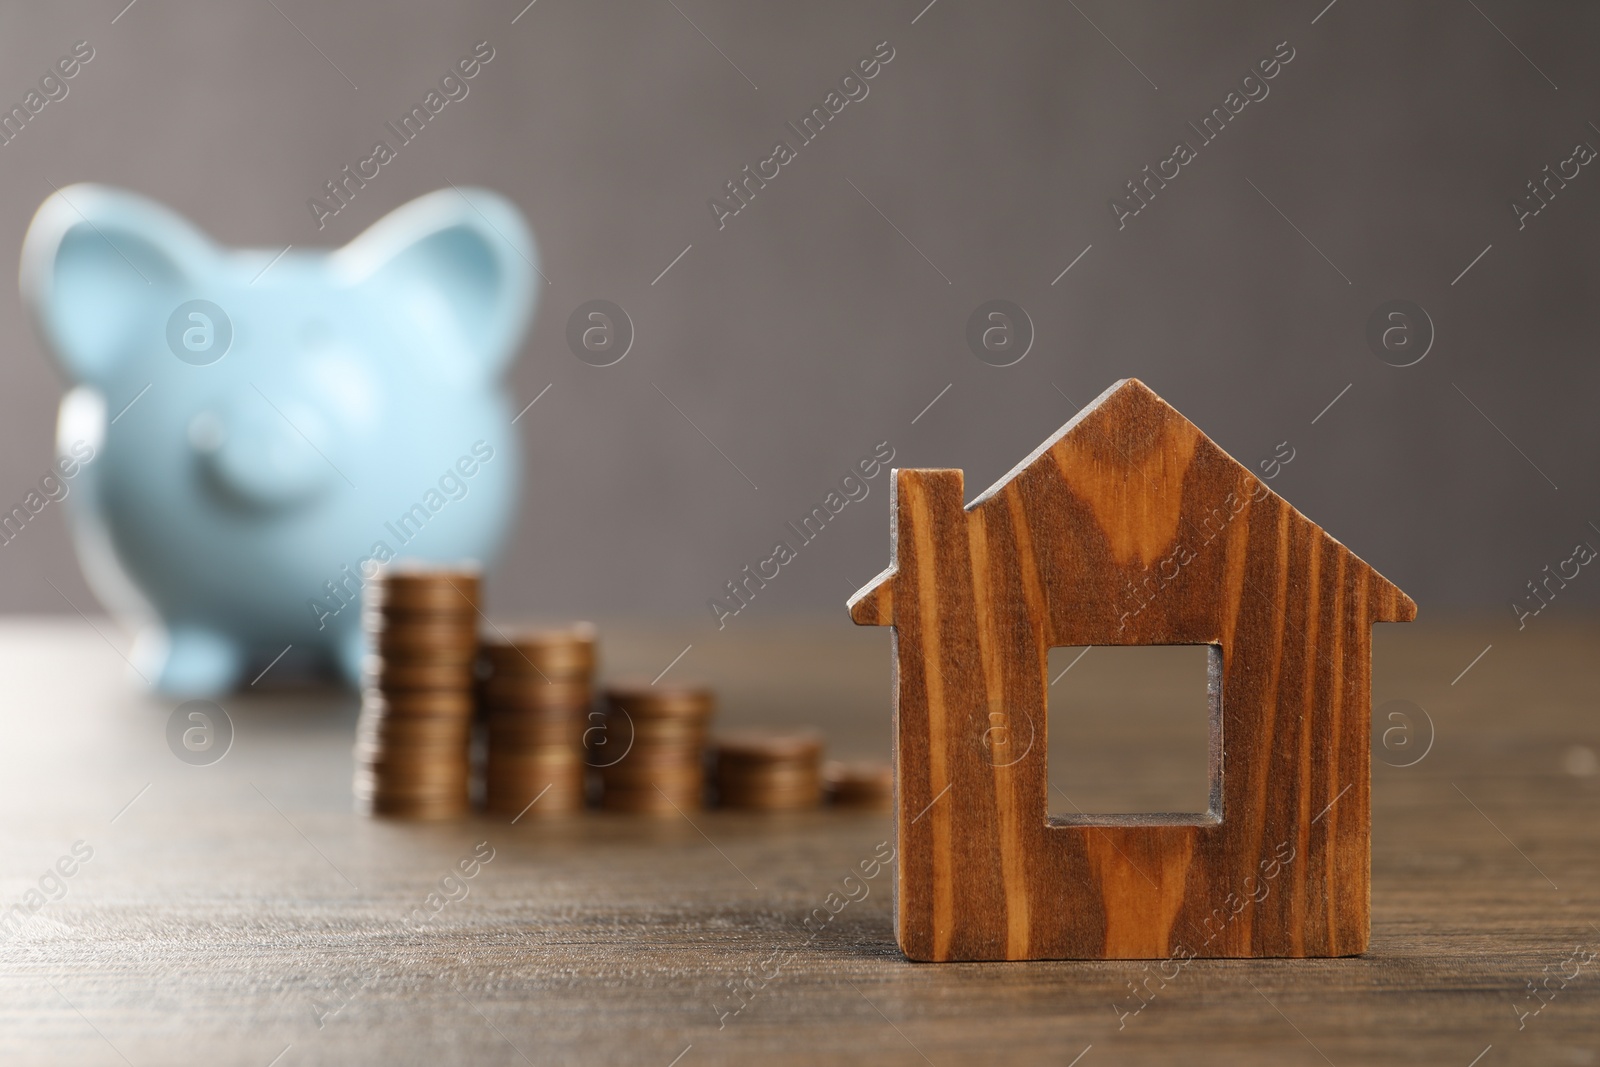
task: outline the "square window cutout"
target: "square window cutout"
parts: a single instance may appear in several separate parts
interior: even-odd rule
[[[1212,749],[1213,722],[1220,734],[1220,647],[1207,645],[1104,646],[1050,648],[1047,696],[1049,817],[1080,821],[1103,816],[1169,814],[1188,820],[1222,813],[1211,806],[1214,787]]]

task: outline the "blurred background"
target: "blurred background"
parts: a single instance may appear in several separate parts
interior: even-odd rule
[[[0,18],[0,101],[16,104],[76,41],[89,41],[95,57],[1,154],[0,247],[17,250],[35,208],[56,187],[92,179],[162,200],[228,247],[338,246],[407,200],[453,183],[496,189],[526,213],[541,250],[540,310],[509,379],[526,452],[520,520],[488,590],[496,612],[713,622],[707,603],[884,441],[900,466],[961,466],[974,496],[1119,377],[1139,376],[1247,466],[1288,455],[1271,486],[1416,598],[1424,615],[1484,611],[1516,630],[1511,604],[1583,539],[1599,547],[1592,300],[1600,176],[1584,165],[1535,215],[1528,183],[1600,141],[1593,48],[1600,10],[1580,5],[1333,3],[1247,4],[894,2],[775,4],[698,0],[323,4],[292,0],[196,5],[117,0],[9,6]],[[843,600],[888,562],[887,480],[878,478],[729,627],[829,612],[844,627]],[[0,301],[0,329],[10,340],[0,398],[0,497],[21,499],[48,465],[61,378],[29,326],[13,286]],[[0,611],[57,615],[91,603],[56,506],[0,555]],[[308,204],[481,41],[495,53],[470,86],[321,229]],[[636,334],[626,359],[596,368],[568,349],[568,316],[596,298],[624,308]],[[1034,340],[1019,363],[979,359],[966,338],[976,308],[998,298],[1025,311]],[[810,144],[789,132],[874,51],[893,56]],[[707,205],[784,138],[797,156],[735,216]],[[1273,55],[1293,55],[1210,144],[1194,128]],[[1367,338],[1372,316],[1392,300],[1411,301],[1412,366]],[[1196,156],[1144,205],[1126,187],[1171,156],[1180,139]],[[1600,580],[1563,588],[1551,612],[1576,614],[1600,604]]]

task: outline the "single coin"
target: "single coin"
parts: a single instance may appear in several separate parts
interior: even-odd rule
[[[410,611],[404,612],[392,609],[379,609],[364,607],[359,618],[361,629],[375,639],[387,631],[417,629],[463,631],[475,627],[480,618],[464,600],[459,610]],[[474,628],[474,643],[481,643]]]
[[[732,778],[777,778],[786,776],[803,775],[821,779],[821,761],[814,758],[749,760],[728,758],[727,754],[711,750],[712,765],[717,775]]]
[[[632,736],[637,744],[649,746],[659,744],[692,743],[699,748],[704,746],[708,733],[708,722],[698,718],[632,717],[607,714],[603,721],[607,730],[619,737]]]
[[[813,733],[797,734],[747,733],[719,739],[714,750],[716,758],[716,780],[719,802],[723,807],[762,810],[785,810],[815,807],[822,797],[822,779],[820,763],[821,737]]]
[[[718,792],[719,805],[728,809],[770,811],[811,809],[820,806],[822,795],[820,788],[779,792]]]
[[[651,768],[642,767],[630,770],[607,767],[600,768],[598,772],[601,783],[608,788],[648,788],[655,785],[674,788],[703,787],[709,779],[701,768],[660,766]]]
[[[414,586],[403,589],[390,588],[371,582],[363,591],[361,619],[374,631],[413,621],[433,621],[443,624],[459,624],[467,619],[481,621],[476,588],[454,579],[423,586]]]
[[[494,675],[530,675],[541,680],[557,681],[591,674],[595,666],[597,631],[591,623],[578,623],[563,629],[540,629],[493,627],[483,638],[484,652]]]
[[[518,747],[490,745],[485,756],[491,766],[516,767],[530,767],[571,768],[576,772],[587,766],[581,750],[565,745],[550,745]]]
[[[470,813],[470,805],[464,792],[458,796],[442,799],[417,800],[382,797],[356,797],[355,808],[358,813],[373,816],[415,821],[441,821],[465,818]]]
[[[797,768],[753,774],[727,774],[724,768],[717,775],[717,788],[726,792],[737,790],[744,792],[772,792],[789,789],[810,789],[822,793],[822,777],[815,768]]]
[[[445,793],[458,788],[465,789],[470,779],[470,771],[464,760],[459,758],[455,761],[440,759],[422,763],[409,763],[388,758],[383,762],[362,762],[357,765],[353,779],[356,789],[363,791],[399,795]]]
[[[581,744],[581,737],[575,729],[539,731],[506,730],[501,729],[490,732],[488,736],[488,747],[490,751],[527,752],[548,750],[564,752],[581,761],[587,752]]]
[[[719,760],[725,762],[762,762],[790,760],[814,761],[820,758],[823,748],[823,737],[814,731],[776,732],[747,730],[719,735],[714,741],[713,747]]]
[[[635,750],[652,754],[640,758],[670,757],[687,759],[690,753],[697,757],[705,748],[706,731],[691,724],[656,724],[646,720],[616,720],[608,718],[586,727],[584,734],[586,744],[597,757],[597,764],[616,762],[624,752],[631,754]]]
[[[486,708],[485,720],[492,729],[503,727],[508,730],[565,727],[586,727],[593,721],[587,712],[581,708],[559,707],[550,707],[527,709],[504,708],[491,705]]]
[[[886,810],[892,806],[893,790],[893,769],[889,763],[877,761],[859,761],[843,762],[831,761],[823,767],[825,791],[831,803],[837,807]]]
[[[364,685],[379,689],[391,697],[398,691],[421,690],[455,690],[470,695],[474,684],[473,664],[470,660],[438,663],[416,659],[398,659],[369,654],[363,661]]]
[[[504,810],[510,806],[512,814],[520,811],[534,798],[539,798],[538,807],[545,810],[553,809],[567,811],[579,809],[587,805],[587,789],[584,779],[523,777],[490,779],[485,783],[484,802],[488,810]]]
[[[582,742],[582,722],[576,723],[491,725],[488,734],[488,746],[490,750],[520,751],[539,749],[558,749],[569,753],[580,760],[585,752]]]
[[[665,774],[659,774],[614,777],[610,776],[602,778],[602,793],[649,793],[659,789],[669,794],[692,792],[697,795],[703,793],[706,785],[704,776]]]
[[[691,683],[676,684],[618,683],[606,687],[603,694],[608,704],[635,716],[686,714],[710,715],[714,712],[715,695],[708,687]]]
[[[475,701],[470,689],[457,688],[438,690],[385,690],[369,687],[362,692],[362,714],[378,718],[439,718],[469,719],[474,715]]]
[[[566,764],[551,762],[524,762],[491,759],[485,766],[486,777],[492,780],[515,781],[549,781],[553,780],[568,781],[586,780],[586,767],[582,764]]]
[[[478,642],[474,626],[441,624],[431,620],[427,622],[413,622],[389,627],[372,633],[372,649],[382,657],[399,659],[414,658],[441,661],[475,660],[478,655]]]
[[[357,777],[382,783],[430,780],[437,781],[452,781],[465,780],[471,776],[468,750],[463,746],[458,748],[396,748],[377,753],[359,755],[355,764]]]
[[[703,793],[697,790],[674,790],[654,788],[640,790],[622,790],[608,789],[602,792],[601,807],[610,811],[660,815],[673,815],[681,812],[698,811],[704,807]]]
[[[597,766],[618,765],[626,762],[635,765],[644,763],[665,764],[702,763],[704,746],[702,736],[688,734],[668,739],[633,736],[631,746],[627,734],[614,735],[595,732],[588,737],[588,747]]]
[[[586,709],[592,704],[592,689],[587,680],[547,682],[532,675],[517,675],[491,674],[482,686],[486,704],[495,709],[537,711],[545,708]]]
[[[520,798],[523,805],[534,797],[544,793],[553,805],[569,808],[577,801],[580,806],[586,795],[586,781],[581,777],[549,776],[499,776],[486,779],[485,800]]]
[[[437,817],[451,817],[465,813],[471,806],[470,797],[466,790],[435,794],[389,794],[357,790],[354,795],[354,802],[357,808],[396,814],[412,813],[419,817],[428,817],[427,812],[446,813]]]
[[[353,757],[358,764],[371,767],[396,766],[420,762],[434,762],[464,759],[468,751],[467,738],[459,738],[447,743],[376,741],[359,737],[353,747]]]
[[[471,721],[462,717],[421,717],[369,716],[364,714],[357,719],[356,742],[404,747],[415,745],[465,745],[470,738]]]
[[[717,783],[719,795],[725,797],[795,796],[807,796],[819,799],[822,795],[822,784],[819,778],[797,779],[780,782],[763,782]]]
[[[441,564],[410,560],[397,560],[385,565],[364,587],[364,603],[372,609],[401,612],[464,611],[476,615],[480,596],[481,568],[471,560],[458,564]]]
[[[607,773],[630,773],[636,771],[644,772],[653,769],[667,769],[684,768],[705,771],[704,750],[698,746],[644,746],[636,744],[625,756],[602,768]]]
[[[439,746],[396,746],[379,749],[372,746],[358,747],[355,753],[357,769],[379,775],[386,779],[394,779],[398,777],[423,778],[465,777],[470,773],[468,749],[466,745]]]
[[[485,810],[493,814],[530,819],[580,811],[587,805],[583,779],[570,781],[553,781],[541,783],[530,781],[502,784],[490,781],[485,797]]]

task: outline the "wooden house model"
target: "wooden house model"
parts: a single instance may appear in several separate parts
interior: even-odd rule
[[[1081,958],[1314,957],[1360,954],[1368,944],[1370,891],[1370,640],[1372,623],[1412,620],[1417,606],[1403,592],[1273,492],[1138,380],[1115,383],[984,494],[965,505],[962,471],[899,469],[893,473],[891,565],[848,602],[854,622],[895,628],[896,934],[907,957],[927,961]],[[1047,813],[1046,655],[1052,646],[1198,644],[1211,648],[1210,803],[1205,813],[1051,818]],[[1031,730],[1036,741],[1021,759],[996,758],[996,731]]]

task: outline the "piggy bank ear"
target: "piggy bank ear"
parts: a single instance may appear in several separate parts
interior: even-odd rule
[[[517,210],[505,199],[487,190],[450,188],[423,196],[393,211],[335,254],[334,268],[348,283],[371,286],[423,340],[427,349],[449,363],[452,372],[466,371],[489,381],[500,374],[513,356],[534,310],[537,252],[531,233]]]
[[[120,361],[140,355],[162,336],[165,320],[191,278],[204,277],[217,252],[206,237],[181,217],[145,197],[102,186],[81,183],[57,191],[40,206],[25,237],[20,264],[20,291],[38,329],[70,379],[101,385]]]

